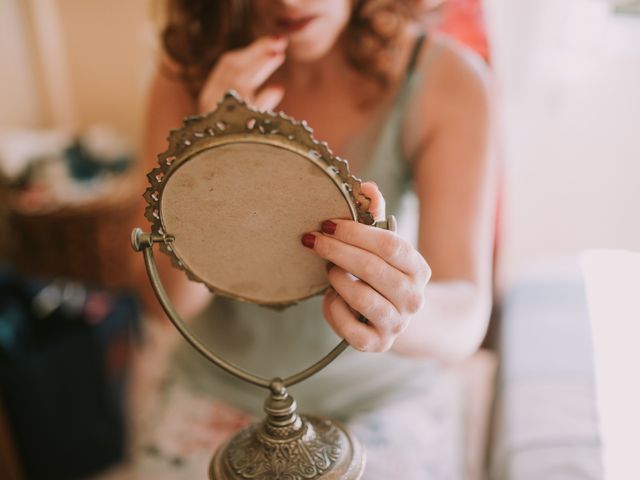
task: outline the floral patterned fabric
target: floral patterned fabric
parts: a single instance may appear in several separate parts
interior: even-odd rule
[[[462,447],[464,443],[463,418],[463,398],[460,380],[455,374],[443,371],[435,379],[429,393],[394,402],[372,411],[361,413],[347,420],[347,424],[364,446],[368,458],[363,480],[387,480],[402,472],[403,480],[455,480],[463,478],[464,458]],[[182,480],[205,479],[212,453],[237,431],[257,419],[225,402],[203,395],[198,395],[173,378],[162,386],[154,406],[145,413],[140,435],[134,443],[131,461],[125,468],[103,480]]]

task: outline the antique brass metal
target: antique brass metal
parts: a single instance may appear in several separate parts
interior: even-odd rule
[[[321,221],[328,218],[348,218],[370,225],[375,222],[368,210],[370,200],[361,193],[361,181],[350,174],[347,162],[333,155],[326,144],[316,141],[305,122],[296,122],[282,113],[259,112],[250,108],[235,95],[227,94],[214,112],[208,115],[186,118],[183,128],[170,132],[168,151],[159,155],[159,165],[148,174],[149,184],[144,196],[148,204],[145,213],[152,226],[152,233],[163,236],[167,231],[174,235],[173,242],[161,244],[162,250],[170,255],[175,266],[184,270],[191,279],[205,284],[213,293],[264,305],[283,307],[324,291],[328,285],[322,260],[303,250],[298,239],[302,234],[318,229]],[[211,255],[212,250],[223,254]]]
[[[211,463],[209,473],[210,479],[306,479],[310,478],[335,479],[360,479],[365,462],[364,453],[358,442],[339,423],[314,416],[299,416],[296,412],[296,402],[286,391],[281,381],[275,379],[271,387],[271,394],[265,402],[266,419],[261,423],[255,424],[241,431],[217,451]]]
[[[284,379],[261,377],[232,364],[211,351],[195,337],[176,311],[162,284],[154,258],[153,247],[156,243],[191,279],[204,283],[214,293],[269,306],[283,308],[301,299],[324,291],[327,282],[318,282],[317,278],[324,278],[324,264],[304,264],[306,257],[299,261],[307,269],[322,268],[321,274],[293,269],[294,282],[308,282],[304,289],[270,289],[270,285],[257,285],[262,295],[257,295],[242,282],[229,283],[224,276],[217,275],[215,262],[202,267],[198,262],[208,263],[217,250],[200,253],[198,249],[216,242],[219,236],[227,235],[223,229],[206,227],[221,221],[234,222],[227,204],[219,201],[210,213],[203,207],[193,215],[191,209],[206,204],[208,187],[215,185],[240,202],[246,197],[234,190],[226,190],[229,171],[237,171],[230,181],[242,181],[242,169],[268,164],[278,167],[278,158],[291,162],[302,185],[315,185],[316,192],[330,197],[323,205],[336,215],[328,216],[322,210],[320,218],[335,218],[340,215],[360,222],[395,231],[395,219],[391,216],[377,224],[368,211],[369,199],[360,191],[360,180],[352,176],[345,161],[333,156],[327,145],[314,140],[308,127],[284,115],[253,110],[230,91],[214,111],[206,116],[187,118],[183,127],[170,133],[168,150],[159,156],[159,166],[147,175],[151,184],[144,194],[148,204],[146,215],[153,227],[149,234],[137,228],[131,234],[132,247],[143,254],[149,279],[160,304],[176,328],[193,348],[218,367],[247,382],[269,390],[270,394],[264,405],[266,419],[242,430],[214,453],[208,476],[213,480],[266,479],[298,480],[335,479],[358,480],[364,471],[365,454],[359,443],[343,425],[327,419],[298,414],[295,401],[286,389],[308,378],[329,364],[349,346],[344,340],[316,363]],[[314,213],[310,211],[288,220],[303,232],[311,230],[306,223]],[[250,218],[245,223],[234,224],[236,229],[253,228],[260,221]],[[202,222],[195,227],[184,223],[199,216]],[[283,191],[269,197],[277,203]],[[202,232],[207,235],[205,243],[198,235]],[[262,215],[270,215],[270,210],[263,210]],[[219,170],[216,161],[225,167]],[[239,212],[247,215],[247,208]],[[232,262],[242,257],[231,257]]]

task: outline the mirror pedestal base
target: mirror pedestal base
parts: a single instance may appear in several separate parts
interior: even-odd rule
[[[361,478],[365,463],[365,454],[357,439],[350,434],[345,427],[335,422],[324,418],[297,414],[295,400],[287,394],[286,389],[275,380],[271,394],[265,403],[266,418],[243,429],[217,450],[210,464],[209,476],[210,480],[267,480],[271,479],[302,480],[357,480]]]

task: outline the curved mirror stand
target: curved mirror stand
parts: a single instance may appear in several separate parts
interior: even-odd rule
[[[232,364],[211,351],[195,337],[176,311],[162,284],[154,258],[153,247],[156,243],[190,279],[203,283],[215,294],[276,308],[284,308],[306,298],[323,293],[328,285],[323,261],[303,248],[298,240],[305,232],[312,231],[326,218],[345,218],[396,231],[393,216],[382,222],[376,222],[368,211],[369,199],[361,193],[361,181],[350,174],[347,162],[333,155],[326,144],[315,141],[307,125],[280,114],[253,110],[234,93],[229,91],[211,114],[186,118],[183,127],[170,133],[168,150],[159,155],[159,165],[148,174],[149,184],[144,196],[147,202],[145,216],[151,223],[151,232],[134,229],[131,240],[134,250],[143,253],[149,280],[159,301],[172,323],[193,348],[214,364],[244,381],[270,390],[264,408],[267,418],[242,430],[216,451],[211,462],[209,474],[210,479],[359,479],[364,469],[365,457],[362,447],[343,425],[328,419],[297,413],[295,400],[287,393],[287,388],[309,378],[334,360],[348,345],[344,340],[316,363],[284,379],[261,377]]]

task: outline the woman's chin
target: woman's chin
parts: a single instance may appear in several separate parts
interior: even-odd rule
[[[307,41],[303,42],[290,42],[287,49],[287,59],[296,62],[305,63],[317,61],[327,55],[331,48],[331,44],[320,44],[316,41]]]

